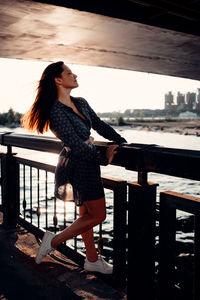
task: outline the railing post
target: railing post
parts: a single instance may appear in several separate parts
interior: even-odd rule
[[[126,249],[126,235],[127,229],[126,225],[127,203],[127,181],[122,181],[117,184],[114,190],[114,214],[113,219],[114,223],[113,252],[113,267],[114,265],[113,274],[115,283],[119,287],[124,287],[126,283],[126,277],[127,273],[126,262],[127,258]]]
[[[142,172],[138,173],[138,182],[130,182],[129,185],[128,220],[128,282],[127,295],[128,299],[136,299],[149,300],[154,299],[154,295],[155,285],[154,281],[155,273],[155,237],[156,215],[156,189],[158,184],[147,182],[147,174]]]
[[[194,297],[193,295],[194,300],[199,300],[200,298],[200,289],[199,285],[200,281],[200,212],[196,212],[195,215],[195,234],[194,253],[194,260],[195,258],[194,267],[194,275],[195,273],[194,280]]]
[[[2,180],[2,195],[3,217],[3,226],[7,228],[14,227],[16,227],[17,221],[19,214],[19,166],[16,161],[16,159],[11,152],[11,148],[9,148],[7,154],[2,154],[1,172]]]
[[[163,191],[160,195],[160,215],[159,250],[160,255],[159,260],[159,300],[168,300],[173,299],[174,289],[174,283],[175,261],[175,248],[176,226],[176,207],[170,207],[167,202],[167,197]]]

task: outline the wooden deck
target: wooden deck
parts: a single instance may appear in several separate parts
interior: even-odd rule
[[[0,225],[0,264],[1,268],[0,277],[0,299],[16,299],[14,300],[23,299],[37,300],[41,299],[52,300],[89,299],[93,300],[104,299],[125,299],[125,291],[119,292],[103,281],[96,275],[89,273],[78,267],[64,264],[56,260],[49,256],[46,257],[40,265],[37,265],[34,260],[39,246],[34,235],[28,232],[24,228],[19,226],[15,229],[6,230]],[[75,263],[57,251],[55,251],[55,255],[69,263],[75,264]],[[0,224],[2,223],[3,216],[0,211]]]

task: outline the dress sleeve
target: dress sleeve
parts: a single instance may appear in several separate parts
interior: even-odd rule
[[[84,99],[85,102],[88,108],[92,123],[92,128],[96,131],[102,136],[107,139],[113,141],[117,144],[127,143],[127,141],[120,135],[108,124],[101,120],[90,106],[86,100]]]
[[[97,163],[101,165],[107,165],[108,163],[108,158],[104,155],[103,155],[99,152],[97,152],[95,146],[86,144],[77,134],[74,129],[71,123],[66,115],[64,111],[59,111],[59,114],[53,115],[55,114],[51,114],[50,119],[50,128],[54,135],[64,143],[64,145],[69,146],[72,151],[72,155],[73,155],[82,160],[85,160]]]

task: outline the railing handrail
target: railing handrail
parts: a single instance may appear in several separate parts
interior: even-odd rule
[[[168,148],[157,145],[139,144],[135,143],[133,144],[127,144],[121,147],[112,164],[123,167],[127,169],[139,172],[150,172],[159,173],[172,176],[196,180],[200,180],[200,151],[194,150]],[[61,142],[57,138],[44,136],[38,136],[26,134],[20,134],[12,133],[6,134],[5,132],[0,134],[0,144],[6,146],[11,146],[52,153],[58,153],[62,150]],[[104,152],[109,143],[104,142],[94,141],[98,151]]]

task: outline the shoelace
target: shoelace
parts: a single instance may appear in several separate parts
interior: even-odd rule
[[[99,256],[103,266],[104,270],[106,270],[105,266],[105,262],[103,258],[100,256]]]

